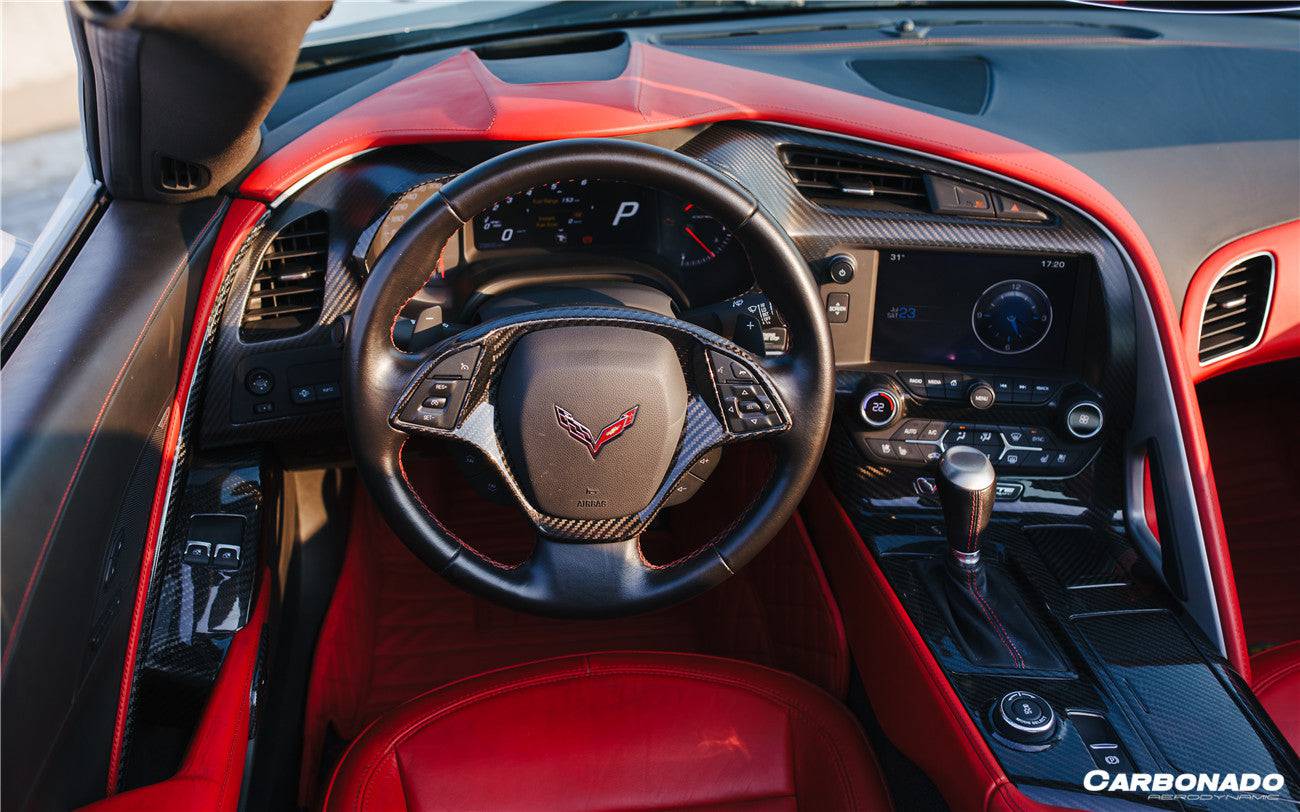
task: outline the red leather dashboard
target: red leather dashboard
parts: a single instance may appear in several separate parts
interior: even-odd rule
[[[261,202],[272,201],[318,170],[374,147],[426,142],[475,140],[530,141],[582,136],[619,136],[727,120],[762,120],[857,137],[978,167],[1050,192],[1092,216],[1114,235],[1132,260],[1151,301],[1177,407],[1230,662],[1249,680],[1249,666],[1209,457],[1178,318],[1155,253],[1135,220],[1106,188],[1063,160],[1002,136],[932,114],[788,78],[695,58],[635,42],[624,74],[608,81],[513,85],[494,76],[472,51],[466,51],[366,98],[304,134],[254,169],[239,189],[245,200],[230,212],[212,257],[167,441],[174,449],[190,371],[196,362],[207,312],[232,256],[261,213]],[[1007,806],[1030,805],[1008,786],[983,742],[972,742],[975,757],[993,777],[988,786]],[[163,491],[161,485],[150,534],[156,534]]]
[[[1185,298],[1181,323],[1188,369],[1194,383],[1231,371],[1253,365],[1300,356],[1300,221],[1293,221],[1244,236],[1218,249],[1201,264],[1191,281]],[[1198,359],[1201,316],[1209,293],[1220,273],[1242,259],[1260,253],[1272,254],[1275,272],[1270,311],[1260,342],[1248,351],[1201,366]]]
[[[726,120],[763,120],[858,137],[965,163],[1018,180],[1060,197],[1093,216],[1117,238],[1135,264],[1151,300],[1178,410],[1229,659],[1248,679],[1249,664],[1207,447],[1175,309],[1156,255],[1137,223],[1118,200],[1089,176],[1060,159],[1013,140],[942,117],[815,84],[696,58],[642,43],[634,43],[623,74],[609,81],[509,84],[495,76],[470,49],[400,81],[340,112],[268,158],[245,179],[240,194],[269,202],[324,166],[370,148],[411,143],[469,140],[531,141],[570,137],[618,136]]]

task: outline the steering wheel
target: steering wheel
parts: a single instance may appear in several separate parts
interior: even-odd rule
[[[360,296],[347,340],[344,388],[348,433],[362,480],[395,534],[426,564],[466,589],[516,609],[555,616],[609,617],[646,611],[686,599],[720,583],[750,561],[791,517],[813,477],[829,432],[835,375],[829,330],[812,273],[788,237],[736,183],[693,159],[654,146],[619,140],[589,139],[551,142],[516,149],[465,172],[419,207],[380,258]],[[783,357],[758,358],[711,331],[664,314],[620,306],[563,306],[511,313],[470,328],[421,353],[403,352],[393,342],[393,329],[402,308],[425,283],[444,244],[477,214],[513,193],[567,178],[593,178],[661,189],[702,207],[735,235],[751,262],[757,282],[787,322],[790,349]],[[448,530],[420,499],[403,469],[402,448],[418,434],[472,445],[495,468],[538,534],[533,553],[525,563],[507,568],[474,551]],[[760,438],[771,441],[775,463],[765,487],[719,536],[688,557],[662,567],[642,556],[638,539],[700,456],[717,447]]]

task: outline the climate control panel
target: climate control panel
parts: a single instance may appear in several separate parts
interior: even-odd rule
[[[906,419],[891,432],[867,432],[863,442],[869,455],[879,462],[895,465],[921,466],[936,463],[947,448],[960,445],[973,447],[987,454],[996,469],[1018,474],[1035,474],[1053,476],[1068,476],[1078,471],[1094,456],[1096,449],[1090,446],[1078,446],[1061,442],[1046,428],[1033,426],[969,423],[963,421]]]
[[[1078,474],[1097,454],[1104,417],[1100,396],[1079,381],[1055,376],[984,374],[947,370],[892,370],[868,374],[857,389],[857,429],[852,436],[864,455],[876,463],[891,467],[933,467],[948,448],[960,445],[976,448],[987,455],[997,470],[1014,475],[1062,478]]]

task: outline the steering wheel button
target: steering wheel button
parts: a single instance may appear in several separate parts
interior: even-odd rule
[[[424,399],[421,407],[428,409],[444,409],[447,405],[448,399],[444,396],[433,396]]]
[[[456,353],[438,362],[429,373],[430,377],[437,378],[468,379],[472,373],[480,352],[480,348],[475,346]]]
[[[721,449],[713,449],[700,456],[691,466],[689,471],[702,480],[707,478],[719,464],[721,456]]]
[[[762,403],[756,400],[738,400],[739,410],[742,414],[751,413],[762,413],[765,411]]]
[[[739,362],[733,362],[731,365],[732,375],[734,380],[749,382],[755,380],[751,371]]]

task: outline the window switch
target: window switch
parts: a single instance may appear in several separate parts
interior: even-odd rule
[[[232,514],[192,514],[190,520],[182,561],[193,566],[209,566],[219,569],[238,569],[240,564],[245,522],[244,517]]]
[[[217,544],[212,559],[212,566],[217,569],[228,570],[236,570],[240,567],[241,559],[241,551],[238,546],[229,544]]]
[[[212,545],[208,542],[197,540],[187,540],[185,548],[182,557],[182,562],[191,566],[206,566],[211,562],[212,550]]]

